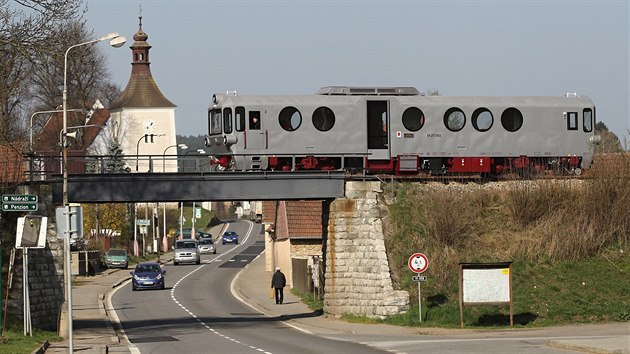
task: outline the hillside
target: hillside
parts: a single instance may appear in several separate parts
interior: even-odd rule
[[[394,280],[397,286],[410,292],[413,309],[407,314],[391,318],[386,321],[406,325],[418,325],[417,284],[410,281],[412,275],[407,266],[408,257],[414,252],[424,252],[429,258],[428,280],[423,285],[423,326],[459,326],[458,281],[458,266],[460,262],[513,262],[513,292],[515,324],[531,326],[580,322],[621,321],[630,319],[630,297],[626,294],[630,286],[630,257],[627,250],[630,245],[630,184],[624,171],[601,169],[592,173],[592,179],[569,180],[522,181],[480,184],[396,184],[385,187],[387,203],[386,243]],[[489,326],[509,324],[509,308],[486,306],[465,309],[467,325]]]

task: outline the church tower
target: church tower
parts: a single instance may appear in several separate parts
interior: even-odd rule
[[[116,139],[122,148],[123,154],[127,156],[140,155],[151,155],[151,164],[147,156],[142,156],[136,161],[129,161],[128,166],[132,172],[148,172],[151,168],[153,172],[177,172],[177,164],[175,160],[162,161],[165,150],[176,145],[175,105],[163,95],[153,78],[150,69],[149,51],[151,47],[147,41],[148,35],[142,30],[142,16],[139,16],[139,29],[133,36],[134,42],[131,47],[132,53],[132,68],[131,75],[126,87],[120,96],[113,102],[109,108],[111,115],[108,125],[112,126],[110,133],[112,139]],[[176,147],[165,153],[170,154],[176,153]]]

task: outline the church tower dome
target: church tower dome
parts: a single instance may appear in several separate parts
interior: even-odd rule
[[[132,70],[130,78],[125,89],[122,93],[110,106],[110,110],[120,108],[138,108],[177,107],[163,95],[153,78],[150,70],[149,51],[151,47],[147,41],[148,35],[142,30],[142,16],[139,16],[139,26],[138,31],[133,35],[134,43],[130,48],[132,49]]]
[[[150,36],[143,30],[142,15],[140,15],[137,32],[133,36],[134,43],[130,46],[132,52],[131,73],[127,86],[117,99],[112,102],[109,108],[110,114],[110,124],[105,128],[108,133],[104,134],[99,150],[102,154],[106,154],[112,143],[119,143],[124,156],[138,156],[135,160],[130,160],[129,167],[130,171],[145,172],[178,172],[178,160],[165,158],[165,153],[169,147],[177,146],[175,105],[162,94],[151,73],[149,55],[151,47],[147,41]]]

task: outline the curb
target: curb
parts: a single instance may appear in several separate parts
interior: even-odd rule
[[[548,341],[547,346],[554,348],[561,349],[591,353],[598,354],[625,354],[630,353],[623,349],[608,349],[600,348],[593,346],[582,344],[572,344],[559,341],[553,340],[549,342]]]
[[[42,343],[41,347],[31,352],[31,354],[44,354],[50,345],[49,341],[47,340],[43,343]]]

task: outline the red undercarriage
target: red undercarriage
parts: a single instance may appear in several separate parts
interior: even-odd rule
[[[389,160],[369,160],[361,158],[346,159],[342,162],[342,157],[327,157],[305,156],[292,158],[274,156],[268,157],[268,169],[286,171],[295,170],[335,170],[343,168],[353,170],[364,170],[368,173],[381,174],[390,174],[402,176],[409,175],[416,175],[421,173],[433,175],[447,175],[482,174],[498,176],[507,173],[530,174],[548,173],[561,175],[575,173],[580,174],[581,157],[577,156],[565,157],[530,157],[526,156],[510,157],[423,157],[416,155],[400,155]],[[217,163],[223,166],[229,166],[229,157],[221,157]]]

